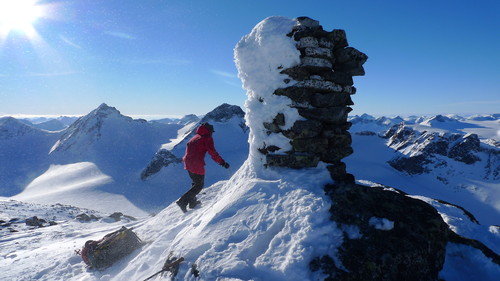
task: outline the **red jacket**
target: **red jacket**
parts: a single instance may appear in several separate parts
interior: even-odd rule
[[[203,175],[205,174],[205,163],[204,159],[207,151],[213,160],[219,164],[225,163],[224,162],[223,158],[219,155],[214,146],[214,142],[212,137],[212,133],[209,129],[202,125],[196,130],[196,135],[191,138],[188,142],[186,148],[186,152],[183,158],[184,164],[185,169],[192,173]]]

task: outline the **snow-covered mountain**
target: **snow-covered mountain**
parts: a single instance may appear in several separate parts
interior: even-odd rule
[[[497,142],[500,137],[500,119],[492,115],[470,117],[448,116],[413,117],[393,126],[391,121],[385,126],[378,125],[375,118],[357,118],[351,129],[353,133],[353,146],[355,153],[346,159],[347,166],[358,178],[386,184],[392,186],[396,186],[409,193],[448,201],[461,206],[472,212],[482,223],[497,224],[500,216],[500,184],[498,184],[500,173],[500,147]],[[370,169],[365,169],[366,165],[370,165]]]
[[[448,178],[453,177],[454,171],[461,170],[451,165],[452,162],[459,162],[471,166],[476,163],[477,168],[472,171],[473,176],[485,179],[496,180],[500,179],[500,153],[497,149],[488,144],[481,144],[477,134],[442,133],[438,132],[420,132],[400,124],[389,129],[384,137],[388,139],[388,146],[400,153],[389,162],[395,169],[405,172],[411,175],[434,172],[438,170],[444,170],[444,174],[438,177],[441,180],[448,182]],[[482,164],[480,168],[478,161]]]
[[[26,124],[12,117],[0,118],[0,196],[11,196],[18,193],[37,176],[44,172],[49,166],[49,161],[48,152],[50,148],[61,135],[61,133],[44,131]]]
[[[58,199],[60,203],[95,209],[102,211],[111,211],[109,205],[103,204],[94,205],[94,199],[105,198],[121,201],[118,211],[130,213],[134,215],[160,210],[179,197],[190,185],[189,179],[181,164],[170,167],[161,173],[145,181],[140,178],[141,172],[147,168],[149,164],[163,154],[161,148],[170,146],[178,159],[184,154],[186,139],[191,137],[200,121],[195,115],[189,115],[181,121],[168,124],[133,119],[123,115],[115,108],[102,104],[90,113],[78,119],[62,132],[52,133],[26,125],[13,118],[3,118],[1,124],[3,145],[0,149],[0,153],[5,156],[1,160],[3,191],[0,196],[9,196],[16,195],[15,199],[38,203],[51,203]],[[212,122],[217,132],[214,136],[218,150],[229,163],[237,167],[241,165],[246,157],[248,144],[248,138],[241,108],[224,104],[211,111],[201,120]],[[208,163],[206,184],[212,184],[231,175],[226,170],[212,163]],[[19,155],[29,155],[29,160]],[[163,152],[171,153],[169,149]]]
[[[155,122],[167,124],[175,124],[186,125],[194,122],[195,123],[199,121],[200,119],[197,115],[191,114],[187,114],[189,115],[186,115],[181,118],[165,118],[156,120],[152,120],[152,122]]]
[[[17,119],[33,127],[49,131],[60,131],[65,129],[71,125],[75,121],[79,118],[78,117],[66,116],[55,117],[57,118],[47,117],[37,117]]]

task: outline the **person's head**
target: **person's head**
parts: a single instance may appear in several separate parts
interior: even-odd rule
[[[211,133],[215,132],[214,129],[213,125],[209,124],[211,123],[205,122],[200,125],[203,126]]]

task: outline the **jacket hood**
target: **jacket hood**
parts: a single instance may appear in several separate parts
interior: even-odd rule
[[[202,136],[209,135],[213,134],[212,133],[206,126],[202,125],[200,126],[199,126],[196,132],[198,134]]]

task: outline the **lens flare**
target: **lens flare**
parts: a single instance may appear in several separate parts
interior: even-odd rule
[[[29,35],[34,32],[33,23],[39,18],[43,16],[43,11],[42,6],[37,4],[35,0],[0,0],[0,34],[7,35],[14,31],[22,33]]]

